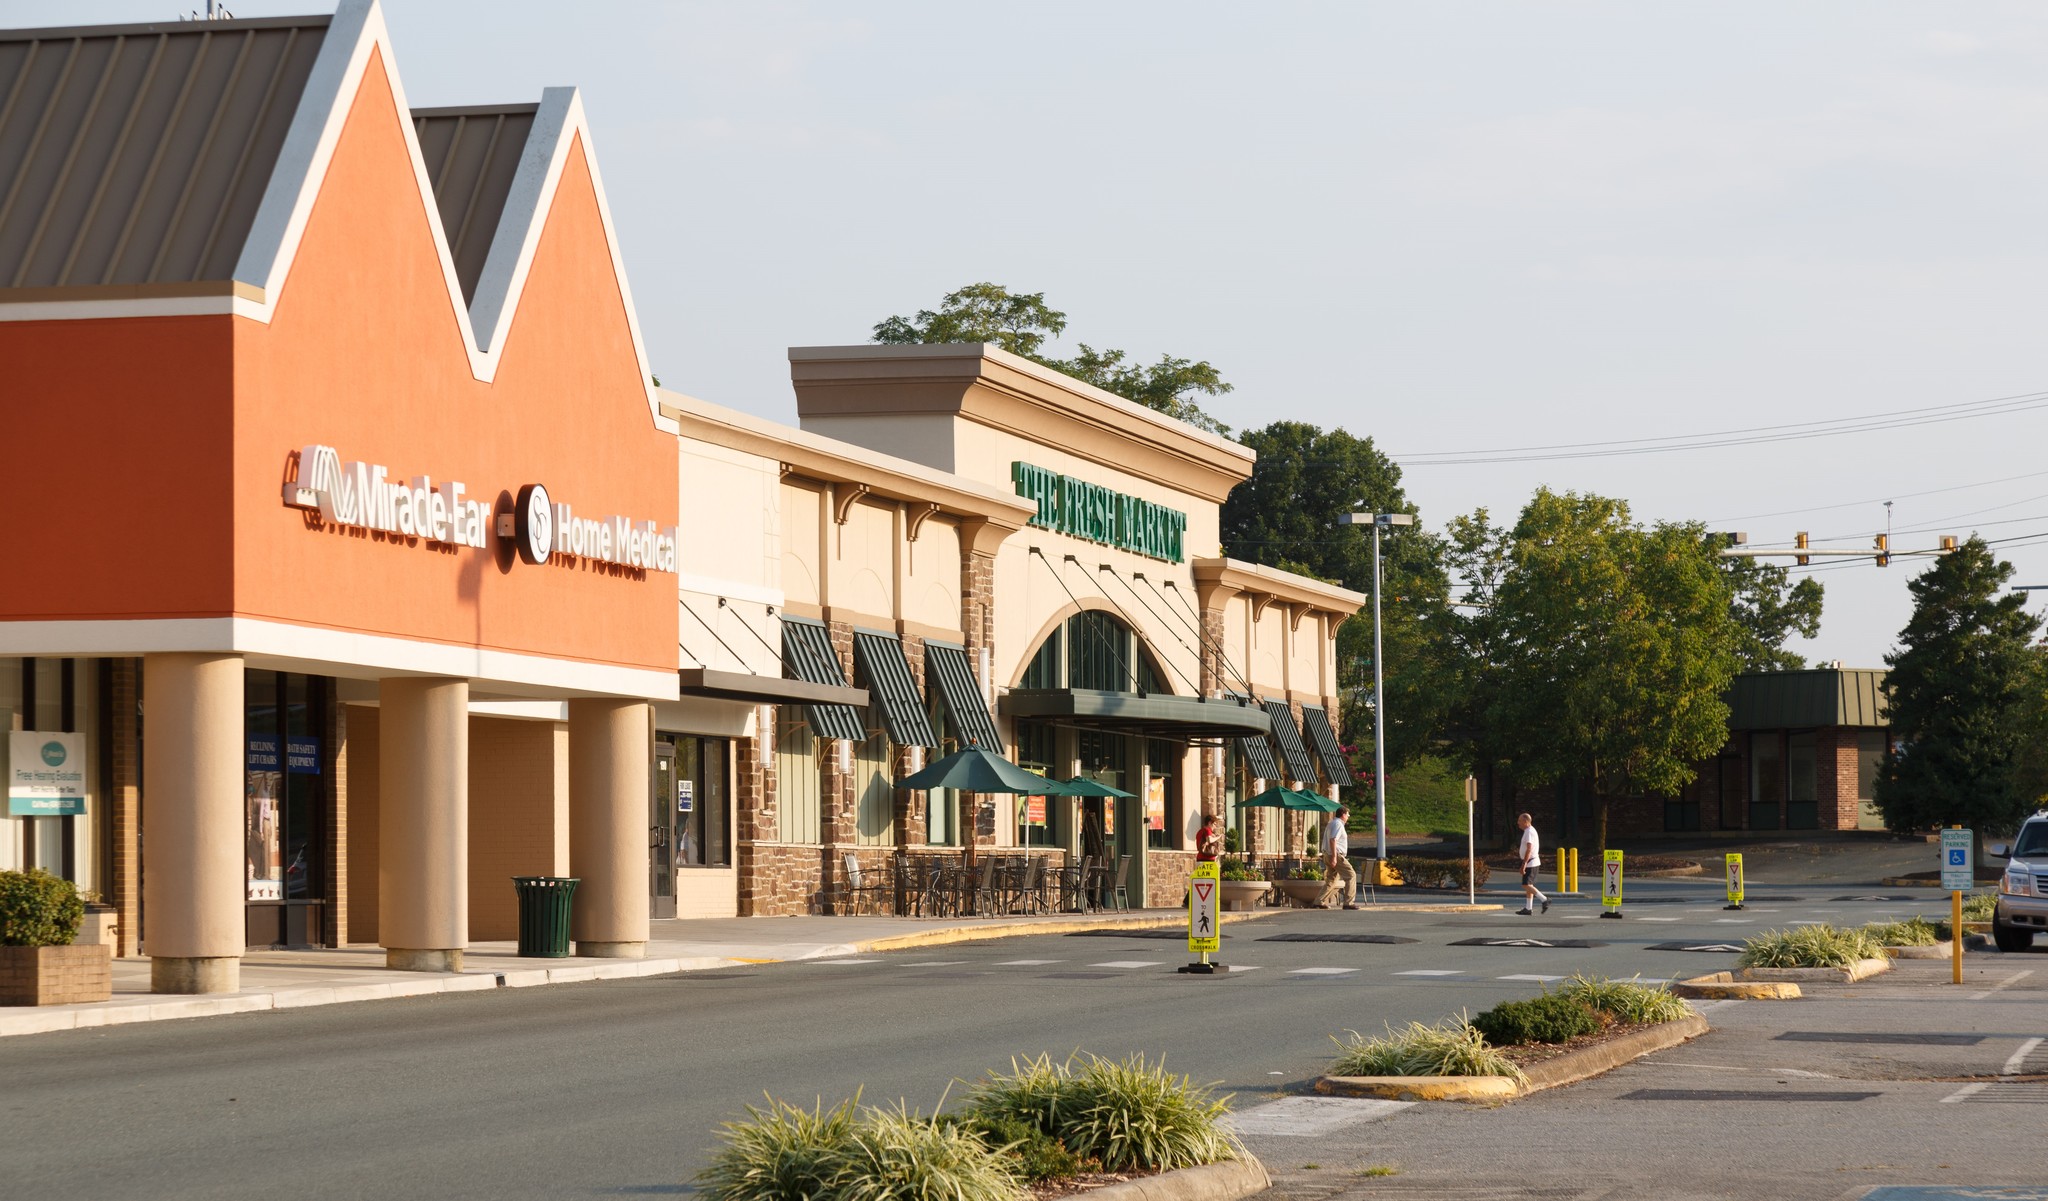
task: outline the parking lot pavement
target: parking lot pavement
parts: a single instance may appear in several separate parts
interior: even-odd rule
[[[1891,1197],[2022,1196],[2026,1193],[1948,1193],[1918,1189],[2039,1186],[2047,1174],[2037,1141],[2048,1112],[2048,950],[2028,955],[1969,957],[1963,986],[1950,985],[1945,962],[1906,962],[1874,983],[1813,987],[1800,1002],[1710,1002],[1711,1034],[1577,1085],[1545,1092],[1494,1110],[1456,1104],[1252,1107],[1239,1117],[1248,1142],[1275,1175],[1274,1199],[1433,1197],[1461,1201],[1758,1198],[1860,1198],[1891,1186]]]

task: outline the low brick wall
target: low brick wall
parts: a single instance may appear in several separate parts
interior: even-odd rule
[[[54,1005],[105,1001],[111,997],[111,946],[103,943],[49,947],[0,947],[0,1005]]]

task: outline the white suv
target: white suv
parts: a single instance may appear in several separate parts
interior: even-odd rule
[[[2030,949],[2035,933],[2048,929],[2048,810],[2044,810],[2025,820],[2010,847],[2000,843],[1989,848],[1992,855],[2011,859],[2000,882],[1993,920],[1993,939],[2001,952],[2020,952]]]

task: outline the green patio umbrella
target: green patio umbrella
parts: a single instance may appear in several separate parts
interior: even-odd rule
[[[1003,758],[979,747],[972,746],[933,762],[923,769],[895,782],[896,787],[910,790],[953,789],[971,792],[1035,795],[1063,795],[1062,785],[1052,779],[1023,769]]]
[[[1061,795],[1084,797],[1134,798],[1135,794],[1080,776],[1056,783]]]
[[[1244,807],[1265,807],[1326,813],[1334,813],[1339,806],[1336,802],[1312,792],[1293,790],[1275,786],[1239,803]]]

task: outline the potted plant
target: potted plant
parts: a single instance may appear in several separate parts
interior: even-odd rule
[[[1261,877],[1257,870],[1247,865],[1241,857],[1227,854],[1220,861],[1219,870],[1221,903],[1226,911],[1246,910],[1254,907],[1270,888],[1270,883]]]
[[[0,1005],[48,1005],[103,1001],[111,999],[111,946],[105,943],[73,945],[86,908],[73,883],[39,870],[24,872],[0,871]]]
[[[1280,893],[1299,905],[1312,906],[1320,900],[1325,890],[1325,870],[1321,862],[1316,860],[1307,860],[1297,866],[1289,878],[1276,881],[1276,886]]]

